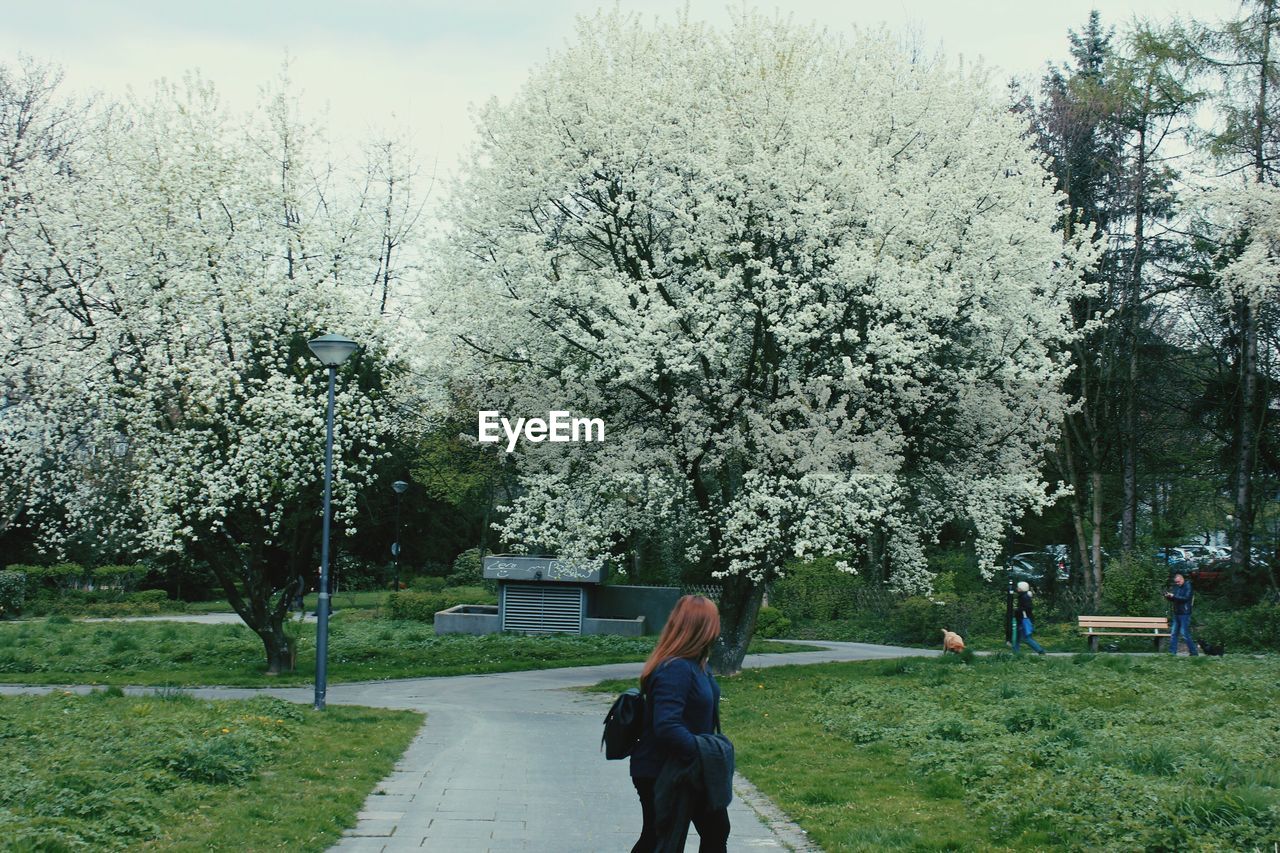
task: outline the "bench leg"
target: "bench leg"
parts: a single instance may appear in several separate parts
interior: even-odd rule
[[[1088,638],[1088,644],[1090,653],[1097,653],[1098,649],[1098,637],[1091,635]]]

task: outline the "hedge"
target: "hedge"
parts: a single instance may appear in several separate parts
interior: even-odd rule
[[[89,569],[77,563],[62,563],[49,566],[23,565],[11,565],[7,569],[25,575],[28,593],[41,588],[69,589],[77,583],[95,580],[101,584],[120,587],[128,591],[147,574],[147,569],[143,564],[123,565],[108,565]]]
[[[433,622],[435,613],[457,605],[496,604],[496,595],[480,587],[450,587],[437,592],[409,590],[389,593],[387,601],[387,616],[393,619]]]

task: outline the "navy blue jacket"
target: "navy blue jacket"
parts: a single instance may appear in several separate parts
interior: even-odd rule
[[[1179,616],[1190,615],[1192,608],[1192,597],[1193,595],[1191,581],[1184,579],[1184,583],[1180,586],[1174,586],[1172,590],[1173,614]]]
[[[714,733],[720,690],[714,678],[696,662],[685,658],[672,658],[661,663],[650,675],[643,687],[646,698],[644,731],[631,757],[630,773],[633,778],[657,779],[668,758],[673,756],[683,761],[691,761],[697,754],[696,736]]]

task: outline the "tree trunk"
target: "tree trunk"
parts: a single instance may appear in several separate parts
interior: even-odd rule
[[[723,590],[719,604],[721,627],[720,637],[713,646],[710,659],[712,671],[718,675],[731,675],[739,672],[749,644],[754,632],[764,588],[745,577],[738,575],[723,579]]]
[[[264,629],[254,629],[263,642],[267,660],[267,674],[272,675],[294,671],[296,663],[294,653],[293,643],[283,629],[283,620],[278,618],[272,618]]]
[[[231,547],[212,553],[219,561],[210,560],[213,572],[227,596],[228,601],[247,626],[259,636],[263,643],[267,661],[267,674],[294,671],[294,662],[292,644],[284,629],[284,621],[294,597],[304,584],[303,578],[296,576],[288,581],[284,588],[276,588],[267,579],[253,557],[241,554],[228,533],[223,533]]]
[[[1092,520],[1091,567],[1093,575],[1091,604],[1096,608],[1100,607],[1103,587],[1102,554],[1101,540],[1102,536],[1102,473],[1099,469],[1090,472],[1092,511],[1093,516]]]
[[[1086,501],[1085,474],[1073,448],[1073,435],[1069,423],[1063,431],[1062,442],[1063,467],[1072,488],[1071,507],[1071,517],[1075,541],[1076,563],[1086,599],[1092,602],[1098,601],[1099,596],[1096,588],[1097,578],[1094,571],[1085,500]]]
[[[1258,434],[1255,422],[1257,403],[1257,323],[1256,312],[1251,304],[1242,300],[1238,312],[1241,328],[1240,381],[1240,398],[1236,423],[1236,458],[1234,462],[1234,512],[1232,517],[1231,556],[1233,570],[1239,578],[1249,566],[1253,515],[1252,496],[1252,481]]]
[[[1134,243],[1132,269],[1126,295],[1125,347],[1127,358],[1127,376],[1124,384],[1122,444],[1122,468],[1123,500],[1121,526],[1121,553],[1127,555],[1134,550],[1136,542],[1136,522],[1138,499],[1137,464],[1137,450],[1138,312],[1142,289],[1145,243],[1145,188],[1147,159],[1145,119],[1139,130],[1137,144],[1138,160],[1135,180]]]

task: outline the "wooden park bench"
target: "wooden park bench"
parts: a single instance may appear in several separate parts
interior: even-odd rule
[[[1165,617],[1086,616],[1082,614],[1079,618],[1079,630],[1088,637],[1089,652],[1098,652],[1098,636],[1131,636],[1152,638],[1157,652],[1161,650],[1161,642],[1169,639],[1170,633],[1169,620]]]

